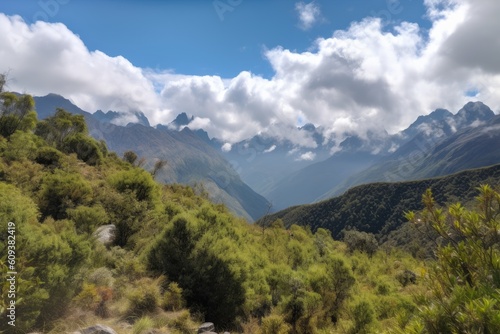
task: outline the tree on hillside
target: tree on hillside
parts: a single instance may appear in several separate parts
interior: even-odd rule
[[[125,151],[123,155],[123,160],[124,160],[132,165],[134,165],[138,157],[136,153],[132,151]]]
[[[35,134],[45,139],[51,145],[55,146],[57,149],[69,154],[75,153],[79,159],[85,162],[89,165],[97,165],[102,161],[104,154],[107,150],[105,144],[97,141],[89,136],[87,126],[83,115],[74,115],[61,108],[57,108],[56,113],[51,117],[39,122],[36,127]]]
[[[351,253],[357,250],[357,251],[364,252],[370,256],[374,255],[378,248],[378,243],[374,235],[370,233],[362,232],[354,230],[344,231],[344,236],[343,240],[346,244],[348,249]]]
[[[164,167],[167,165],[167,161],[165,160],[160,159],[155,162],[152,172],[151,170],[151,174],[154,179],[155,178],[157,173]]]
[[[226,254],[215,251],[215,245],[200,245],[200,239],[202,235],[199,230],[201,222],[192,215],[177,215],[153,244],[148,253],[148,267],[154,272],[164,275],[173,281],[178,283],[183,291],[183,296],[189,307],[204,314],[205,318],[223,326],[232,327],[237,317],[243,314],[243,305],[245,301],[244,275],[241,266],[236,260],[225,258]],[[217,241],[217,246],[230,249],[232,243],[228,239],[220,238]],[[224,229],[219,224],[218,229]]]
[[[63,150],[68,153],[75,153],[79,159],[85,162],[89,165],[99,165],[103,158],[103,154],[101,150],[101,146],[99,142],[89,136],[79,133],[73,136],[72,136],[65,140]]]
[[[57,108],[56,113],[52,116],[42,121],[37,124],[35,133],[46,140],[50,144],[55,145],[57,149],[63,150],[66,139],[77,134],[87,134],[88,130],[83,115],[74,115],[61,108]]]
[[[431,293],[422,297],[424,306],[416,319],[403,332],[410,333],[500,333],[500,194],[488,186],[480,186],[476,210],[468,210],[460,204],[454,204],[445,209],[438,207],[429,189],[422,198],[426,209],[419,214],[411,212],[406,215],[409,220],[422,228],[429,227],[439,235],[436,253],[437,262],[428,275],[428,282]]]
[[[4,74],[0,74],[0,135],[6,138],[10,137],[14,133],[18,130],[25,131],[33,130],[36,124],[37,116],[34,107],[34,99],[29,95],[17,95],[13,93],[4,91],[4,87],[6,82],[6,78]]]

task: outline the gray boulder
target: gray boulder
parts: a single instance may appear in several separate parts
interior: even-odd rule
[[[116,236],[116,226],[112,224],[108,224],[110,225],[103,225],[98,228],[97,229],[93,234],[93,236],[97,238],[97,240],[103,244],[103,245],[108,246],[112,245],[114,243]]]
[[[117,334],[112,328],[103,325],[97,324],[98,325],[91,326],[74,333],[75,334]]]
[[[198,334],[202,333],[209,334],[213,334],[211,333],[217,334],[213,331],[215,331],[215,327],[213,323],[209,322],[205,322],[207,323],[203,323],[198,329]]]

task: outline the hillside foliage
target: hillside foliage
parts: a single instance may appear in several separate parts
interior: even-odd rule
[[[485,328],[494,332],[498,329],[498,227],[499,195],[490,188],[483,188],[479,214],[453,205],[447,215],[428,194],[423,213],[409,214],[410,220],[429,222],[428,227],[443,236],[441,244],[436,245],[436,261],[423,262],[396,248],[382,250],[373,235],[362,232],[345,232],[345,243],[332,237],[332,232],[318,225],[302,226],[295,224],[285,225],[281,218],[264,225],[251,225],[230,213],[226,207],[209,201],[204,191],[180,185],[161,185],[155,182],[151,172],[134,165],[137,157],[129,153],[123,159],[107,151],[105,145],[89,137],[81,118],[59,109],[52,118],[1,133],[0,143],[0,248],[2,272],[7,272],[8,223],[15,223],[16,247],[15,268],[17,272],[16,326],[12,327],[2,320],[0,330],[6,333],[23,333],[33,331],[48,333],[70,332],[98,322],[121,328],[123,333],[146,333],[149,329],[161,333],[192,333],[202,321],[212,321],[218,329],[244,333],[355,333],[395,332],[437,333],[444,329],[460,332]],[[96,228],[110,223],[116,227],[114,244],[105,246],[93,235]],[[3,281],[1,286],[0,319],[7,319],[9,282]],[[24,103],[7,110],[9,115],[24,119]],[[0,118],[0,127],[5,126],[16,123],[9,118]],[[451,308],[458,312],[456,317],[446,311]],[[380,212],[391,211],[389,204]],[[2,95],[2,102],[12,97]]]
[[[266,225],[277,219],[282,219],[286,226],[297,224],[310,227],[314,231],[319,228],[324,228],[330,230],[335,238],[341,238],[344,230],[355,230],[375,234],[382,243],[388,241],[390,234],[406,224],[405,212],[422,210],[424,206],[421,200],[421,196],[428,188],[432,189],[435,200],[440,205],[451,204],[459,200],[467,204],[474,200],[477,195],[477,188],[482,184],[490,184],[496,186],[500,184],[500,164],[489,167],[469,170],[444,177],[415,181],[388,183],[375,183],[358,186],[349,190],[345,194],[317,203],[293,207],[263,218],[257,223]],[[390,240],[391,244],[404,245],[413,241],[411,237],[400,236],[400,240]]]

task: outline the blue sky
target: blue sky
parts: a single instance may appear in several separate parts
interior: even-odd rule
[[[264,49],[278,46],[299,51],[308,50],[317,37],[330,37],[335,30],[348,28],[351,22],[360,20],[368,16],[379,16],[388,23],[388,29],[395,23],[407,20],[426,26],[429,21],[425,19],[425,8],[422,2],[417,0],[317,0],[312,3],[320,9],[317,21],[308,29],[301,29],[295,1],[286,0],[221,0],[169,1],[149,0],[143,1],[121,0],[52,0],[22,1],[1,1],[0,11],[10,15],[20,15],[28,24],[40,19],[52,22],[62,22],[72,31],[79,36],[90,50],[100,50],[111,56],[122,55],[137,66],[158,69],[171,69],[177,73],[201,75],[219,75],[223,77],[234,77],[241,71],[246,70],[268,77],[273,75],[272,68],[262,55]]]
[[[66,97],[85,110],[92,112],[96,110],[143,111],[152,124],[167,124],[183,111],[195,117],[190,128],[203,128],[213,137],[232,143],[261,134],[289,140],[303,147],[314,146],[314,141],[295,127],[308,122],[320,127],[324,135],[336,144],[352,133],[366,138],[367,133],[395,133],[405,128],[420,116],[442,107],[456,113],[466,102],[481,100],[498,113],[500,109],[500,1],[494,0],[267,0],[132,1],[128,0],[0,0],[0,73],[9,73],[8,89],[38,95],[56,93]]]

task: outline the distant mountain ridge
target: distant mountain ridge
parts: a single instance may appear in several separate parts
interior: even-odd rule
[[[123,113],[115,112],[97,112],[96,116],[81,109],[65,98],[54,93],[43,97],[34,97],[39,118],[43,119],[53,114],[57,108],[62,108],[72,113],[84,115],[89,128],[89,132],[94,138],[105,140],[110,150],[114,151],[120,156],[126,151],[131,150],[147,160],[145,167],[150,169],[158,159],[167,160],[167,166],[157,174],[157,180],[166,183],[179,183],[193,185],[199,184],[203,186],[213,201],[217,203],[224,203],[236,214],[250,221],[257,219],[267,212],[269,205],[266,199],[254,191],[241,180],[239,176],[217,150],[202,140],[192,131],[186,128],[181,131],[170,130],[166,127],[153,128],[142,113],[136,113],[137,121],[143,124],[130,123],[125,126],[119,126],[111,123],[119,117],[123,117]]]
[[[445,175],[468,169],[489,166],[500,162],[500,151],[491,148],[499,147],[500,128],[494,128],[500,116],[495,115],[489,107],[480,102],[469,102],[454,115],[440,108],[427,116],[422,116],[407,129],[402,132],[401,136],[408,138],[394,153],[380,159],[367,169],[352,176],[321,196],[320,199],[326,199],[340,194],[352,187],[361,184],[374,182],[401,181],[414,180]]]

